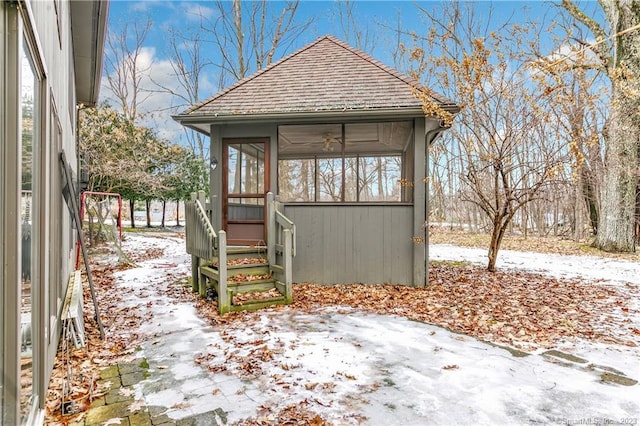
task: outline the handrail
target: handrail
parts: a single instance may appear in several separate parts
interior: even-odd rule
[[[217,254],[218,237],[206,213],[201,201],[194,196],[193,199],[185,203],[186,223],[186,245],[187,253],[198,258],[210,260]]]
[[[295,234],[296,228],[294,223],[289,218],[285,216],[281,210],[281,205],[275,198],[274,194],[270,192],[266,196],[267,218],[267,240],[269,264],[272,271],[276,277],[288,304],[293,301],[292,291],[293,271],[293,257],[295,257],[295,247],[296,241]]]
[[[204,227],[207,234],[211,239],[217,239],[216,233],[212,225],[209,220],[204,208],[199,200],[193,200],[195,205],[196,211],[201,221],[201,223]]]
[[[275,211],[276,217],[276,219],[278,223],[287,229],[292,229],[294,225],[294,223],[278,210]]]
[[[291,230],[292,246],[292,256],[295,257],[296,255],[296,227],[294,223],[280,211],[281,204],[277,201],[273,201],[274,205],[274,210],[276,223],[281,226],[285,230]]]

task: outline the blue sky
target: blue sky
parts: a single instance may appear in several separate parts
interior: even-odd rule
[[[152,0],[135,1],[111,0],[109,23],[110,28],[116,28],[123,22],[150,17],[155,25],[148,39],[149,44],[156,47],[158,53],[162,52],[162,48],[167,35],[166,28],[180,28],[199,25],[198,12],[212,18],[216,13],[212,1]],[[374,0],[353,0],[358,20],[376,34],[380,40],[385,38],[383,24],[394,28],[399,18],[404,29],[413,30],[419,33],[424,30],[424,23],[416,7],[437,11],[446,5],[446,1],[418,1],[398,0],[394,1]],[[332,34],[341,39],[347,40],[338,24],[337,9],[337,2],[324,0],[302,0],[297,15],[303,20],[312,18],[316,20],[307,32],[298,39],[291,50],[295,50],[326,34]],[[503,22],[509,19],[524,20],[529,17],[540,19],[555,8],[554,2],[537,0],[529,1],[501,1],[474,1],[478,16],[488,15],[491,8],[494,22]],[[371,53],[378,59],[383,60],[392,47],[385,43],[379,43]],[[276,11],[283,2],[277,1],[268,1]]]
[[[215,20],[217,14],[214,3],[210,1],[126,1],[112,0],[109,13],[109,30],[117,32],[125,23],[144,22],[149,18],[154,23],[144,45],[143,59],[148,68],[148,76],[142,81],[147,88],[154,89],[151,80],[169,84],[172,78],[167,49],[167,37],[171,29],[185,30],[197,28],[200,24],[199,14]],[[368,30],[374,42],[366,52],[381,61],[393,67],[392,52],[395,48],[393,33],[389,28],[395,28],[399,19],[403,30],[426,34],[428,28],[421,18],[417,5],[437,14],[448,3],[439,1],[362,1],[354,1],[355,14],[360,27]],[[338,22],[336,1],[302,0],[296,17],[301,19],[314,18],[314,22],[306,32],[276,54],[275,61],[324,35],[331,34],[348,42],[354,43],[342,31]],[[493,23],[501,23],[510,19],[524,23],[528,20],[550,20],[557,10],[556,3],[539,1],[511,1],[481,2],[474,2],[477,18],[486,20],[491,10]],[[175,112],[184,109],[185,105],[179,105],[169,95],[155,93],[141,106],[141,110],[148,113],[145,124],[157,128],[160,135],[170,139],[180,138],[181,128],[169,118],[167,107],[173,105]],[[202,99],[214,95],[220,88],[213,69],[208,69],[202,84]],[[103,100],[110,98],[109,90],[103,85],[101,95]],[[270,1],[269,5],[278,11],[282,2]]]

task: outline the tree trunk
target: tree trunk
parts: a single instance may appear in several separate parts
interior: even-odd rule
[[[151,228],[151,200],[147,199],[146,201],[145,199],[146,215],[147,228]]]
[[[162,210],[161,227],[163,228],[165,227],[165,223],[166,205],[166,200],[163,200],[162,203]]]
[[[180,212],[179,208],[180,204],[180,200],[178,198],[176,201],[176,226],[180,227],[180,218],[179,216]]]
[[[596,246],[602,250],[613,252],[635,252],[634,230],[636,203],[636,189],[638,185],[638,142],[640,135],[639,124],[634,117],[639,114],[633,113],[638,107],[633,100],[619,94],[625,88],[617,87],[621,84],[617,81],[614,85],[614,97],[612,104],[612,114],[610,136],[606,158],[606,162],[600,220],[596,242]]]
[[[583,197],[589,212],[589,223],[593,233],[597,235],[599,217],[596,196],[596,191],[592,174],[586,167],[582,166],[580,169],[580,177]]]
[[[582,192],[580,190],[580,186],[583,184],[580,181],[580,185],[575,185],[574,193],[575,203],[573,203],[573,237],[574,241],[581,241],[583,237],[584,221],[582,215],[583,207],[579,201],[582,196]],[[582,180],[582,178],[579,179]]]
[[[640,114],[638,105],[640,97],[637,93],[640,76],[640,32],[636,30],[615,36],[614,49],[615,49],[614,68],[609,73],[613,83],[610,126],[601,207],[600,221],[595,245],[602,250],[614,252],[635,252],[634,230],[636,202],[636,189],[638,185],[638,146],[640,138]],[[616,3],[610,18],[613,30],[618,34],[640,23],[640,9],[635,1],[621,1]]]
[[[135,228],[135,201],[132,199],[130,199],[129,202],[130,211],[131,223],[131,227],[134,228]]]
[[[496,268],[497,258],[502,238],[504,234],[504,230],[500,224],[502,220],[496,220],[494,223],[491,238],[488,254],[488,260],[489,258],[487,269],[490,272],[495,272]]]

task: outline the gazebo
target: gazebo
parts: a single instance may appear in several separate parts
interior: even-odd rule
[[[291,280],[295,282],[336,283],[387,283],[422,286],[427,282],[427,231],[425,224],[428,212],[427,159],[429,145],[447,128],[441,117],[424,113],[422,97],[445,113],[454,114],[460,109],[456,104],[329,34],[173,117],[180,123],[210,137],[211,178],[209,202],[200,206],[215,235],[223,230],[228,247],[262,247],[272,259],[281,254],[268,253],[270,246],[281,246],[274,221],[279,217],[284,230],[289,229],[292,239]],[[187,223],[187,234],[195,235],[193,220]],[[269,194],[275,201],[270,207]]]

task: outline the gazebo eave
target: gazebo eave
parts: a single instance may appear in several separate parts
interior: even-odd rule
[[[255,124],[266,123],[288,124],[303,123],[342,122],[354,122],[366,120],[405,119],[425,116],[421,107],[415,107],[403,107],[366,109],[289,112],[244,113],[228,114],[180,114],[172,116],[174,120],[187,127],[207,135],[211,125],[217,125],[251,123]],[[457,106],[453,105],[450,107],[446,106],[443,108],[455,114],[458,110]]]

